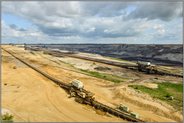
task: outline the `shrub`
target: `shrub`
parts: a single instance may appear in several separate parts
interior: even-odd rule
[[[13,122],[13,115],[7,113],[1,116],[1,121],[4,123],[6,123],[7,121],[7,123],[12,122]]]

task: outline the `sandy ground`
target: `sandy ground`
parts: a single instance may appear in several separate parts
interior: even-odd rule
[[[73,99],[69,98],[65,91],[57,86],[53,83],[33,70],[29,68],[9,55],[7,53],[3,52],[2,75],[2,107],[10,110],[14,115],[14,121],[18,122],[22,121],[27,122],[42,122],[40,121],[49,122],[56,122],[60,121],[61,122],[70,121],[74,122],[85,121],[91,122],[104,121],[124,121],[120,119],[113,116],[107,116],[102,114],[98,114],[93,108],[76,103]]]
[[[14,69],[12,67],[12,63],[10,60],[7,64],[3,62],[3,83],[7,83],[6,87],[3,84],[3,96],[4,94],[3,102],[3,106],[8,109],[13,110],[14,113],[17,112],[17,119],[22,120],[18,116],[26,119],[23,120],[39,121],[43,120],[41,116],[50,116],[46,121],[56,121],[55,112],[63,115],[59,117],[57,121],[122,121],[119,119],[114,117],[110,118],[106,116],[101,115],[97,115],[94,109],[78,104],[72,100],[67,98],[66,93],[61,89],[56,86],[29,68],[26,67]],[[33,54],[20,48],[7,46],[6,49],[14,51],[20,56],[36,66],[41,69],[45,71],[51,75],[67,83],[71,82],[73,79],[77,79],[81,80],[84,84],[86,89],[94,92],[97,100],[106,104],[110,106],[114,107],[121,103],[127,105],[130,109],[130,110],[139,114],[141,119],[148,121],[166,121],[164,122],[173,121],[182,121],[182,115],[174,110],[172,107],[162,102],[160,102],[149,97],[149,95],[144,95],[136,92],[132,89],[127,87],[127,83],[124,83],[116,85],[111,82],[84,75],[74,70],[69,66],[60,61],[57,57],[53,57],[39,53]],[[150,79],[150,76],[135,75],[133,76],[139,76],[138,80],[133,82],[140,82],[145,81]],[[13,88],[8,86],[11,79],[13,79],[12,82],[18,82],[19,88]],[[30,89],[28,94],[26,95],[23,93],[19,95],[20,91],[25,91],[23,84]],[[20,101],[26,100],[27,107],[31,108],[27,111]],[[15,103],[14,107],[6,104],[10,104],[12,100],[17,100],[18,103]],[[172,77],[160,77],[160,79],[168,80],[173,79]],[[12,93],[7,93],[6,91],[11,89],[12,88]],[[60,112],[56,110],[56,105]],[[48,109],[44,109],[47,107],[52,107]],[[17,93],[13,92],[13,91],[18,91]],[[40,102],[38,106],[37,102]],[[90,118],[87,116],[92,116]],[[35,102],[32,100],[36,100]]]

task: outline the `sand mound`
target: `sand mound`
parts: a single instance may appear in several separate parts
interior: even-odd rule
[[[131,104],[139,106],[142,109],[147,110],[153,112],[158,115],[161,116],[171,119],[175,121],[182,121],[182,119],[179,114],[180,113],[175,112],[173,115],[173,111],[172,109],[167,107],[168,108],[164,107],[164,105],[157,102],[149,97],[149,95],[143,95],[135,93],[134,94],[134,90],[127,88],[120,89],[118,88],[119,89],[114,89],[114,94],[115,94],[114,98],[119,98],[126,102],[131,103]]]
[[[158,85],[154,83],[143,83],[145,84],[141,84],[149,88],[155,89],[158,88]]]

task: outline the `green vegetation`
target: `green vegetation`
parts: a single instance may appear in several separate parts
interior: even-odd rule
[[[2,123],[8,123],[13,122],[13,115],[7,113],[3,115],[2,114],[0,121],[2,121]]]
[[[69,66],[66,68],[70,68],[74,70],[77,70],[77,72],[90,76],[92,76],[98,78],[107,80],[112,82],[117,83],[123,82],[129,80],[127,78],[123,78],[119,76],[113,75],[111,74],[101,73],[94,71],[86,70],[77,68],[73,65],[64,61],[58,60],[61,62]],[[94,65],[97,63],[93,62],[93,66]]]
[[[149,88],[142,85],[129,85],[129,87],[131,87],[137,90],[139,90],[143,92],[148,94],[154,98],[155,98],[159,99],[168,103],[178,110],[182,110],[183,102],[182,104],[183,100],[183,84],[179,84],[173,83],[165,82],[163,83],[156,83],[158,84],[158,88],[152,89],[154,88]]]
[[[109,74],[96,72],[97,71],[92,71],[80,69],[81,72],[82,70],[83,74],[84,74],[92,76],[98,78],[108,80],[113,82],[116,83],[124,82],[126,79],[121,78],[121,77]]]

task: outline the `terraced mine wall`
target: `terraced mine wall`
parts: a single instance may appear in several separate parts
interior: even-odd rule
[[[68,53],[64,53],[57,51],[53,51],[42,48],[38,48],[34,49],[34,47],[32,47],[28,50],[40,51],[44,51],[45,54],[47,54],[58,57],[64,57],[64,56],[76,58],[81,59],[97,62],[106,64],[120,67],[133,70],[139,72],[143,72],[148,74],[152,74],[169,76],[179,77],[183,78],[183,75],[176,74],[172,73],[165,72],[159,69],[160,68],[154,69],[152,69],[148,67],[149,68],[140,68],[143,70],[139,71],[141,70],[138,71],[138,65],[134,65],[128,64],[112,61],[105,60],[101,59],[93,58],[83,56],[75,55],[77,54]],[[148,72],[145,72],[146,71]]]
[[[142,61],[149,61],[156,64],[165,65],[175,65],[182,66],[183,62],[183,45],[181,44],[172,44],[158,45],[138,44],[43,44],[36,44],[31,46],[35,46],[49,48],[58,49],[72,51],[77,51],[91,53],[100,54],[100,55],[113,57],[123,59],[135,61],[139,60]]]
[[[162,70],[157,67],[154,69],[153,69],[150,67],[143,68],[139,69],[137,68],[141,68],[138,65],[133,65],[125,63],[118,62],[106,60],[94,58],[88,57],[77,55],[76,54],[71,52],[69,53],[60,52],[60,50],[54,50],[48,49],[44,47],[45,48],[41,47],[43,48],[32,46],[28,46],[24,48],[26,49],[24,50],[39,51],[43,51],[44,54],[47,54],[58,57],[64,57],[64,56],[76,58],[81,59],[97,62],[106,64],[120,67],[128,69],[135,70],[138,72],[143,72],[149,74],[163,75],[168,76],[172,76],[179,77],[183,78],[183,75],[171,73],[166,72]]]

